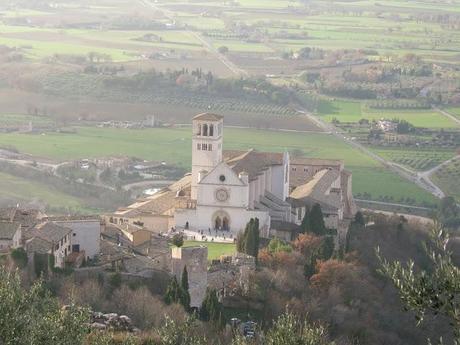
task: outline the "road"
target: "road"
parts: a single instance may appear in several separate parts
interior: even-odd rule
[[[331,124],[324,121],[318,117],[312,115],[303,109],[297,109],[297,111],[301,113],[316,124],[326,132],[327,132],[339,139],[343,140],[347,144],[369,156],[383,165],[403,178],[416,184],[433,195],[438,198],[443,198],[445,195],[441,189],[430,180],[429,175],[431,174],[417,173],[405,167],[403,167],[393,162],[387,160],[373,152],[363,145],[349,137],[340,129]],[[441,164],[433,169],[437,170],[442,164]]]
[[[237,76],[247,76],[250,74],[243,69],[242,69],[229,60],[226,56],[213,47],[213,45],[203,38],[199,33],[189,30],[185,29],[185,32],[193,36],[199,40],[207,50],[226,66],[231,72]],[[168,10],[163,8],[148,0],[138,0],[145,6],[155,10],[162,13],[165,17],[173,22],[176,22],[176,17],[174,12]]]

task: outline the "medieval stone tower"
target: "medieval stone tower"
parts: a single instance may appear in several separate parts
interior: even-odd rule
[[[222,161],[223,129],[223,116],[209,113],[203,113],[194,117],[192,123],[193,132],[192,141],[192,171],[191,194],[191,198],[195,200],[197,199],[197,185],[200,180],[216,166]]]

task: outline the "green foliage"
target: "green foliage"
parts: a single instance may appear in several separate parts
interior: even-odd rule
[[[171,279],[166,289],[166,292],[164,296],[164,300],[166,304],[180,303],[187,311],[190,310],[190,297],[188,289],[186,291],[183,287],[185,284],[184,277],[183,273],[181,284],[180,285],[175,276]],[[188,285],[188,273],[187,275],[187,287]]]
[[[182,247],[184,243],[184,240],[183,235],[179,234],[175,234],[172,239],[172,243],[177,247]]]
[[[318,257],[318,259],[325,261],[329,260],[332,256],[333,256],[335,247],[334,240],[333,236],[328,235],[323,237],[322,243],[320,249]]]
[[[111,274],[109,278],[109,284],[112,289],[115,289],[120,287],[122,282],[121,274],[118,272]]]
[[[186,310],[190,310],[190,303],[189,284],[187,267],[185,265],[184,267],[181,279],[181,286],[182,292],[181,303],[184,307]]]
[[[217,292],[215,289],[207,289],[205,299],[203,300],[202,305],[200,309],[200,318],[204,321],[211,321],[217,324],[222,321],[222,306],[218,299]]]
[[[85,324],[89,318],[89,310],[71,304],[66,310],[61,310],[57,300],[51,297],[43,285],[43,281],[39,280],[27,291],[22,289],[18,273],[11,273],[2,268],[0,268],[0,311],[0,343],[5,345],[30,344],[67,345],[82,344],[88,330]]]
[[[333,345],[333,343],[328,340],[326,329],[320,325],[313,325],[307,322],[302,323],[297,316],[287,311],[278,318],[271,329],[268,332],[266,337],[265,344],[270,345]]]
[[[47,274],[48,270],[48,255],[46,254],[42,254],[34,253],[34,271],[37,277],[42,275],[43,274]]]
[[[449,319],[452,330],[455,345],[460,345],[460,270],[453,262],[451,256],[453,254],[446,249],[449,239],[449,235],[437,222],[433,227],[431,233],[431,243],[426,246],[427,253],[432,265],[431,270],[419,270],[411,259],[406,266],[397,261],[391,263],[381,257],[377,248],[377,254],[381,263],[380,273],[392,281],[399,293],[402,301],[407,309],[412,310],[415,314],[417,325],[419,325],[424,321],[426,314],[441,315]]]
[[[460,227],[460,208],[457,204],[455,199],[452,197],[446,197],[442,199],[439,207],[438,216],[439,219],[445,227],[452,229],[456,229]]]
[[[179,323],[174,321],[167,316],[165,323],[159,330],[160,342],[161,345],[208,345],[206,338],[196,334],[195,330],[197,325],[196,324],[197,321],[193,318],[189,317],[183,322]]]
[[[267,247],[267,250],[272,254],[278,253],[281,252],[292,252],[292,246],[288,243],[284,242],[281,240],[277,238],[273,238],[269,243]]]
[[[22,248],[16,248],[18,249],[13,249],[11,252],[11,257],[19,268],[25,268],[28,262],[28,259],[26,251]]]
[[[309,216],[308,231],[320,236],[323,235],[327,234],[327,230],[324,223],[323,213],[322,212],[321,207],[319,204],[315,204],[312,208],[309,214]]]
[[[363,215],[361,211],[358,211],[355,215],[354,219],[354,223],[359,225],[364,226],[365,224],[365,220]]]
[[[238,252],[244,253],[252,256],[257,258],[259,249],[260,239],[259,221],[258,218],[251,218],[247,224],[244,232],[238,234],[237,239],[237,248]]]

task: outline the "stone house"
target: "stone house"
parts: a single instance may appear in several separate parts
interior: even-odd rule
[[[25,244],[25,248],[31,263],[34,259],[34,254],[46,254],[54,256],[54,266],[60,268],[64,268],[67,255],[71,253],[72,235],[72,229],[58,225],[52,222],[44,222],[34,227],[29,234]]]
[[[10,249],[14,249],[18,248],[22,246],[22,235],[21,224],[16,222],[0,222],[0,251],[9,251]]]

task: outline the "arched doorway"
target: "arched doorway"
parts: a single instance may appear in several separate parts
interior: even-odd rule
[[[229,215],[226,211],[222,210],[219,210],[214,213],[212,217],[212,225],[214,229],[214,230],[229,231],[230,229],[231,224],[231,220]]]
[[[223,217],[222,226],[222,230],[227,231],[229,231],[229,219],[227,217]]]
[[[221,230],[222,226],[222,222],[220,217],[218,215],[215,219],[214,224],[214,229],[217,230]]]

